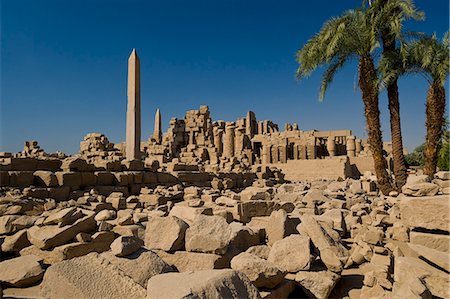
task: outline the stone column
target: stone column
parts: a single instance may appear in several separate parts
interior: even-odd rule
[[[360,139],[356,139],[355,144],[355,154],[358,155],[359,155],[360,151],[361,153],[362,147],[362,140]]]
[[[348,136],[346,142],[347,156],[350,157],[355,157],[356,144],[355,141],[355,136]]]
[[[140,100],[140,61],[135,49],[133,49],[128,61],[128,93],[127,91],[128,99],[127,111],[126,130],[126,159],[130,161],[136,160],[140,160],[140,141],[141,137]]]
[[[230,158],[234,157],[235,128],[235,126],[234,122],[227,122],[226,125],[225,129],[224,146],[223,153],[224,157]]]
[[[254,112],[250,111],[248,111],[246,119],[246,130],[245,134],[249,136],[251,140],[255,134],[257,129],[257,127],[256,118]]]
[[[162,141],[162,131],[161,116],[160,111],[158,108],[155,115],[154,132],[153,137],[159,145]]]
[[[332,157],[336,155],[336,149],[335,138],[330,136],[330,137],[327,138],[327,150],[329,154],[330,157]]]
[[[214,141],[214,145],[217,149],[217,152],[219,156],[221,156],[223,152],[223,143],[222,139],[223,135],[223,131],[222,129],[218,127],[214,127],[213,129]]]

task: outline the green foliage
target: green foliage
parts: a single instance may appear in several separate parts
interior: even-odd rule
[[[321,66],[327,66],[327,70],[324,72],[320,89],[319,99],[323,100],[326,91],[338,70],[342,68],[348,61],[354,58],[369,58],[374,50],[379,46],[375,33],[367,14],[361,9],[346,11],[342,16],[332,19],[325,23],[319,32],[304,45],[304,47],[297,52],[297,59],[299,66],[297,73],[297,78],[300,79],[308,76],[316,69]],[[378,82],[373,82],[373,84],[378,84]]]
[[[383,85],[386,86],[393,80],[404,74],[419,73],[426,76],[430,84],[437,83],[443,87],[449,74],[450,36],[448,31],[440,41],[435,34],[428,36],[423,35],[419,38],[408,42],[403,41],[399,50],[383,57],[380,62],[379,69],[383,76],[381,80]]]
[[[423,152],[425,147],[425,144],[422,144],[414,149],[414,151],[404,157],[406,162],[409,166],[423,166],[424,164],[424,156]]]

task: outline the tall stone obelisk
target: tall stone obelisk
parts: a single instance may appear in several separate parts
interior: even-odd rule
[[[130,161],[141,160],[140,153],[141,125],[141,117],[140,94],[140,61],[135,49],[133,49],[128,60],[128,87],[127,94],[128,98],[126,126],[126,160]]]
[[[162,141],[162,129],[161,114],[159,109],[157,109],[155,116],[154,130],[153,137],[158,144],[160,144]]]

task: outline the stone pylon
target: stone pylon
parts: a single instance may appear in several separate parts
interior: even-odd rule
[[[153,137],[158,144],[160,144],[162,141],[162,129],[161,114],[159,109],[157,109],[155,116],[154,130]]]
[[[141,116],[140,93],[140,61],[135,49],[133,49],[128,60],[128,87],[127,94],[128,98],[126,128],[126,160],[132,161],[141,159],[140,149],[141,129]]]

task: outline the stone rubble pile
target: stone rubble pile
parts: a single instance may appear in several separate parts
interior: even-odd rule
[[[0,281],[4,296],[28,296],[51,298],[289,298],[449,298],[450,247],[449,204],[450,172],[438,172],[432,182],[422,175],[411,175],[401,193],[384,196],[376,193],[369,173],[359,179],[319,180],[288,183],[269,169],[257,169],[256,178],[248,184],[236,184],[232,178],[217,176],[202,186],[185,181],[139,188],[139,193],[133,194],[117,191],[103,195],[94,187],[69,199],[35,198],[22,189],[3,187],[0,199]],[[33,175],[49,186],[56,185],[63,179],[65,186],[71,180],[65,175],[52,175],[43,171]],[[63,162],[61,167],[73,174],[87,166],[77,158]],[[115,179],[124,180],[120,174]]]

